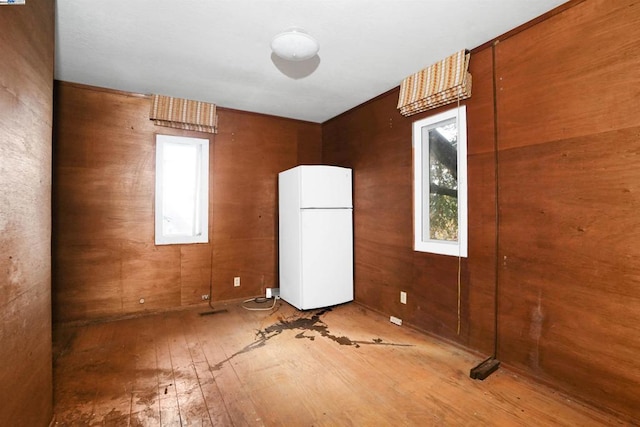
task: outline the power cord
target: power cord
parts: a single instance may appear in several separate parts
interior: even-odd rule
[[[248,307],[244,304],[248,302],[253,302],[259,304],[263,304],[271,298],[261,297],[257,297],[248,299],[242,302],[242,307],[247,310],[252,311],[267,311],[271,310],[275,307],[277,299],[281,299],[277,296],[272,298],[274,303],[269,307]]]

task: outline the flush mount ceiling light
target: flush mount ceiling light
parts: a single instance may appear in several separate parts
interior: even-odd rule
[[[319,45],[316,40],[301,28],[292,27],[274,37],[271,43],[272,51],[280,58],[291,61],[301,61],[309,59],[316,55],[319,50]]]

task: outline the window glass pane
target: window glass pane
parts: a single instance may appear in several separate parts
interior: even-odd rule
[[[163,207],[162,230],[164,235],[175,235],[194,236],[199,229],[198,222],[199,173],[198,168],[201,147],[196,145],[165,142],[163,164]]]
[[[204,243],[208,242],[208,216],[209,140],[205,139],[178,136],[156,135],[156,172],[155,241],[157,245],[176,244]]]
[[[424,200],[429,202],[428,209],[423,209],[429,216],[423,221],[427,227],[423,232],[423,240],[438,240],[456,242],[458,238],[458,188],[457,165],[457,139],[456,118],[451,118],[424,129],[427,134],[423,141],[428,147],[424,147],[423,151],[428,158],[428,163],[423,165],[424,176],[428,183],[422,187],[425,194]]]

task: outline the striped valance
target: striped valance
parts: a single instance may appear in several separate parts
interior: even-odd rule
[[[150,118],[157,125],[189,130],[212,133],[217,133],[217,120],[216,105],[214,104],[159,95],[153,95],[151,107]]]
[[[470,97],[472,82],[471,75],[467,72],[470,55],[467,51],[462,50],[408,77],[401,82],[399,99],[397,107],[404,116],[408,116]]]

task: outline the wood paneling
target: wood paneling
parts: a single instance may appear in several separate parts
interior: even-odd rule
[[[329,311],[317,310],[301,312],[281,301],[272,312],[248,312],[235,303],[222,306],[226,311],[209,316],[199,316],[200,310],[195,309],[79,327],[63,325],[56,330],[55,407],[58,426],[92,425],[215,426],[241,425],[290,426],[327,426],[518,425],[598,426],[619,425],[626,421],[598,411],[541,386],[500,370],[484,382],[470,380],[467,367],[474,362],[474,355],[411,330],[390,324],[386,318],[354,304],[341,305]]]
[[[593,0],[581,3],[497,45],[496,72],[500,82],[498,98],[500,210],[500,317],[499,358],[522,370],[593,402],[640,419],[640,366],[636,356],[640,350],[636,325],[640,324],[640,255],[638,248],[640,160],[639,90],[635,71],[640,65],[636,42],[640,36],[640,5],[630,1],[612,2]]]
[[[424,113],[408,118],[402,117],[396,108],[398,89],[394,90],[323,124],[323,162],[354,168],[355,293],[357,301],[376,310],[402,318],[404,322],[488,353],[493,351],[495,272],[495,204],[492,57],[490,50],[472,55],[470,66],[474,79],[473,97],[465,103],[468,109],[469,191],[469,245],[470,257],[461,261],[462,275],[460,298],[461,335],[457,332],[458,316],[457,260],[413,251],[412,135],[411,123],[433,113]],[[406,306],[399,302],[400,290],[409,293]],[[452,108],[448,105],[435,112]]]
[[[48,425],[52,418],[51,311],[51,154],[54,30],[54,2],[35,0],[21,6],[3,6],[0,17],[0,74],[2,81],[0,88],[0,344],[0,425]]]
[[[495,344],[495,306],[496,276],[495,272],[496,256],[496,206],[494,106],[493,81],[493,64],[491,48],[473,54],[469,66],[474,80],[472,100],[467,103],[468,155],[468,257],[461,272],[460,305],[460,332],[469,347],[488,355],[493,353]],[[456,305],[458,295],[456,289]]]
[[[411,132],[410,121],[402,117],[394,107],[397,100],[397,90],[323,124],[323,162],[354,168],[354,227],[355,299],[368,307],[403,318],[405,306],[399,304],[399,291],[406,290],[412,299],[411,278],[412,255],[411,244]]]
[[[318,164],[320,160],[321,125],[219,108],[219,134],[214,135],[157,127],[148,120],[149,100],[144,96],[60,82],[56,86],[56,109],[54,183],[54,258],[55,320],[60,321],[86,320],[201,303],[201,296],[207,294],[212,280],[214,301],[263,294],[265,287],[277,286],[277,173],[297,165],[299,161]],[[155,133],[210,138],[210,244],[154,246]],[[241,276],[241,287],[233,288],[233,276]]]
[[[615,412],[640,420],[640,402],[636,391],[640,386],[637,329],[640,319],[640,261],[637,242],[640,170],[640,120],[637,113],[640,94],[635,71],[640,65],[636,42],[640,37],[640,5],[633,1],[580,0],[521,31],[514,31],[495,45],[496,69],[493,73],[492,44],[472,54],[473,96],[467,101],[469,141],[469,256],[461,265],[461,292],[456,289],[458,263],[450,258],[412,252],[411,208],[410,123],[432,112],[405,120],[395,113],[396,90],[390,92],[323,124],[323,158],[326,162],[355,167],[355,222],[356,300],[383,313],[401,317],[406,323],[485,353],[493,352],[495,281],[498,272],[498,357],[505,365]],[[494,153],[494,104],[497,112],[499,154]],[[399,291],[408,291],[408,305],[399,304]],[[460,336],[456,333],[460,298]],[[496,237],[500,248],[496,269]],[[494,74],[497,88],[495,103],[493,97]],[[495,227],[498,201],[499,227]]]
[[[212,244],[204,245],[180,245],[181,257],[180,276],[181,288],[181,304],[184,305],[194,304],[202,301],[202,295],[209,294],[209,287],[211,278],[212,252]]]
[[[214,176],[213,229],[214,241],[212,275],[214,300],[223,300],[255,295],[264,295],[265,288],[277,286],[278,280],[277,257],[277,173],[296,166],[301,158],[306,163],[320,163],[318,146],[321,142],[321,125],[231,110],[220,113],[220,133],[216,136]],[[241,287],[233,287],[234,276],[241,277]]]
[[[505,149],[579,137],[638,125],[636,115],[640,90],[636,73],[639,62],[637,41],[640,37],[640,4],[629,0],[610,2],[603,0],[591,0],[580,4],[498,44],[496,52],[497,68],[500,147]]]

